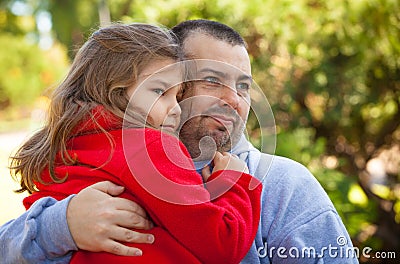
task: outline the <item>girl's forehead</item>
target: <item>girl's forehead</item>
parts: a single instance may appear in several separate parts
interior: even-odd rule
[[[153,61],[147,65],[139,75],[139,82],[141,81],[145,83],[148,82],[162,82],[170,86],[174,86],[183,82],[184,72],[184,65],[182,62],[178,62],[171,59],[164,60],[159,60]]]
[[[147,64],[139,75],[139,76],[147,78],[153,75],[160,74],[169,75],[167,74],[171,72],[173,73],[179,69],[180,65],[180,63],[174,60],[170,59],[165,59],[163,60],[154,60]]]

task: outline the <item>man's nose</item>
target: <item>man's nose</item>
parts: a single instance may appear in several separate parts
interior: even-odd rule
[[[224,86],[221,92],[222,92],[221,98],[223,106],[224,105],[228,105],[234,109],[237,109],[239,104],[239,96],[235,88],[233,88],[229,86]]]

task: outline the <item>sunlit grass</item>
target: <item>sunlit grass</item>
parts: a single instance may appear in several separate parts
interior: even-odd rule
[[[22,204],[22,199],[28,194],[18,194],[13,191],[19,187],[18,183],[13,180],[8,169],[8,159],[11,153],[19,146],[29,133],[26,129],[23,131],[17,131],[4,133],[0,133],[0,208],[1,212],[0,217],[0,225],[1,225],[8,221],[17,217],[22,214],[25,210]]]
[[[8,168],[9,158],[11,154],[15,152],[20,145],[35,131],[42,127],[46,109],[48,106],[48,98],[42,96],[34,100],[34,107],[31,108],[27,107],[21,110],[21,108],[13,108],[10,110],[0,112],[0,208],[1,212],[0,217],[0,225],[1,225],[8,221],[17,217],[23,213],[25,209],[22,203],[23,198],[27,196],[27,193],[19,194],[15,193],[14,190],[18,189],[19,185],[11,176]]]
[[[31,122],[30,121],[30,118],[17,118],[19,119],[5,120],[1,120],[0,123],[0,134],[7,133],[7,134],[13,131],[19,131],[26,130],[27,128],[27,123]],[[1,150],[3,153],[3,146],[1,146]]]
[[[15,193],[14,190],[18,189],[19,185],[11,176],[8,168],[9,158],[12,153],[16,151],[19,146],[35,131],[39,129],[43,124],[44,115],[48,105],[48,99],[45,97],[40,97],[34,100],[35,107],[30,108],[26,107],[22,110],[19,108],[13,108],[10,110],[0,112],[0,211],[0,225],[1,225],[8,221],[17,217],[23,213],[25,209],[22,203],[23,198],[27,196],[27,193],[19,194]]]

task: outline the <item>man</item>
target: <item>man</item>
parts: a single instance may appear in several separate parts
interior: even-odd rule
[[[214,60],[231,65],[238,70],[228,74],[211,64],[198,66],[200,72],[208,73],[199,82],[195,82],[192,89],[185,93],[182,108],[184,122],[180,136],[200,169],[204,164],[203,160],[211,157],[207,151],[213,144],[219,150],[230,150],[247,162],[251,174],[263,180],[262,209],[259,229],[252,247],[242,263],[357,263],[357,258],[347,258],[352,247],[350,239],[335,209],[323,189],[305,167],[291,160],[261,153],[252,147],[242,135],[243,126],[239,121],[246,120],[249,110],[249,99],[248,90],[251,84],[251,73],[250,62],[243,39],[234,30],[220,23],[204,20],[183,22],[172,29],[179,39],[185,52],[190,58]],[[151,243],[155,238],[125,229],[131,227],[150,228],[144,212],[136,205],[105,195],[107,187],[110,195],[118,195],[122,190],[110,183],[101,183],[94,187],[84,190],[79,194],[64,201],[56,202],[50,198],[32,215],[19,218],[2,228],[0,235],[0,253],[11,260],[19,260],[43,263],[54,261],[58,263],[67,263],[70,257],[69,251],[79,248],[94,251],[103,250],[123,255],[135,255],[135,249],[123,247],[118,241]],[[12,238],[3,228],[22,231],[24,223],[26,228],[18,240]],[[217,84],[214,88],[210,89],[204,82]],[[220,81],[225,73],[229,77],[224,81]],[[52,223],[61,225],[59,229],[52,227]],[[13,242],[13,246],[7,245],[2,241]],[[108,206],[107,210],[101,207],[102,202]],[[28,238],[35,243],[23,243]],[[126,219],[135,219],[137,224],[130,222]],[[45,229],[52,229],[53,236],[49,233]],[[118,205],[110,208],[114,201]],[[36,227],[30,229],[29,223]],[[49,242],[57,243],[52,246]]]
[[[200,150],[210,148],[199,145],[201,139],[207,136],[213,138],[218,150],[227,151],[233,146],[232,152],[247,162],[251,174],[263,180],[262,209],[259,229],[252,247],[241,263],[358,263],[357,259],[351,257],[352,244],[345,228],[334,207],[323,189],[306,168],[291,160],[280,157],[272,157],[256,150],[241,136],[243,127],[239,122],[229,127],[229,120],[234,120],[232,111],[246,121],[249,111],[249,99],[248,90],[251,84],[251,73],[250,62],[243,39],[232,29],[219,23],[205,20],[185,21],[171,29],[178,37],[185,52],[190,58],[216,60],[231,65],[240,71],[229,72],[220,64],[198,62],[198,72],[206,72],[202,79],[216,83],[227,84],[213,87],[198,85],[184,94],[184,101],[195,96],[201,98],[192,100],[189,104],[182,104],[182,119],[187,120],[180,133],[180,138],[187,147],[195,161],[198,156],[204,155]]]

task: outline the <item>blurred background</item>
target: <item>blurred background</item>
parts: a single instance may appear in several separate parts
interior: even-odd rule
[[[373,252],[395,252],[400,259],[400,2],[396,0],[280,0],[219,0],[72,0],[68,1],[46,0],[1,0],[0,5],[0,190],[0,225],[24,212],[21,201],[25,194],[12,193],[18,186],[11,178],[7,167],[9,154],[31,133],[41,125],[51,91],[63,78],[76,51],[94,29],[111,21],[158,23],[170,27],[184,20],[202,18],[216,20],[229,25],[238,31],[247,41],[252,62],[254,80],[263,90],[274,112],[277,132],[276,154],[291,158],[307,166],[323,186],[334,203],[356,247],[372,247]],[[388,263],[389,259],[381,259],[360,257],[360,263]],[[250,136],[259,134],[257,122],[249,119]],[[251,138],[254,143],[260,142],[260,138]]]

